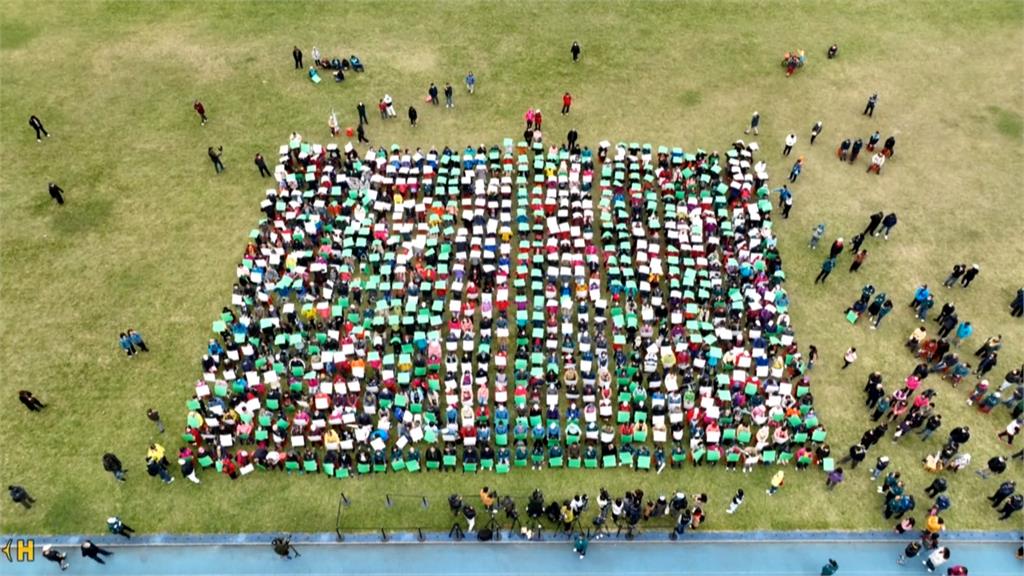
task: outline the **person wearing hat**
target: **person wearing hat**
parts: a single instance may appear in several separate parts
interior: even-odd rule
[[[108,556],[113,554],[113,553],[96,545],[89,540],[85,540],[80,547],[82,557],[88,557],[101,564],[105,564],[105,562],[101,556]]]
[[[68,569],[69,564],[66,560],[66,554],[57,550],[52,545],[48,544],[43,546],[42,550],[42,554],[45,559],[59,564],[61,570],[64,571]]]

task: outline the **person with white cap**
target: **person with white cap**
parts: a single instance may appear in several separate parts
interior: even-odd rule
[[[66,560],[66,554],[55,549],[50,545],[48,544],[43,546],[43,557],[48,560],[59,564],[61,570],[63,571],[68,570],[69,564]]]

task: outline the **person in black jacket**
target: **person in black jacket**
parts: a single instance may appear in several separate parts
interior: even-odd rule
[[[1002,483],[995,493],[988,498],[991,503],[992,508],[998,508],[1003,501],[1014,493],[1016,485],[1014,481],[1010,480]]]
[[[27,509],[31,509],[32,504],[36,502],[22,486],[16,485],[9,485],[8,488],[10,497],[13,502],[20,504]]]
[[[879,211],[871,215],[869,221],[868,225],[862,233],[865,237],[874,236],[884,216],[883,212]]]
[[[980,268],[977,264],[973,264],[971,268],[967,269],[962,278],[960,282],[963,288],[967,288],[980,272]]]
[[[45,129],[41,121],[37,116],[31,115],[29,120],[29,124],[34,130],[37,138],[37,142],[41,142],[42,136],[49,137],[49,133]]]
[[[89,540],[85,540],[80,547],[82,556],[90,558],[101,564],[105,564],[105,561],[99,556],[108,556],[113,554],[113,553],[96,545]]]
[[[357,110],[360,124],[364,124],[368,125],[368,119],[366,113],[366,107],[363,102],[359,102],[357,106]]]
[[[48,189],[50,197],[56,201],[58,205],[64,205],[64,190],[54,182],[50,182],[48,185]]]
[[[853,164],[857,158],[862,147],[863,147],[863,140],[859,138],[853,142],[850,153],[849,160],[850,163]]]
[[[19,401],[27,407],[31,411],[40,411],[47,406],[44,404],[29,391],[25,390],[21,390],[19,393]]]
[[[571,153],[576,149],[576,143],[578,139],[578,133],[574,127],[568,131],[567,136],[568,147]]]
[[[223,147],[221,146],[215,151],[213,147],[208,147],[208,155],[215,168],[215,172],[218,174],[224,170],[224,166],[221,160],[223,153]]]
[[[268,177],[273,175],[269,170],[263,157],[260,153],[257,153],[254,159],[254,164],[258,167],[261,177]]]
[[[408,116],[412,127],[415,127],[417,124],[418,113],[414,107],[410,106],[408,110]]]
[[[294,46],[292,54],[295,65],[295,69],[304,69],[303,62],[303,54],[301,50],[296,46]]]
[[[126,482],[125,472],[123,469],[121,461],[112,453],[105,453],[102,458],[102,462],[104,470],[113,474],[117,481],[122,482]]]

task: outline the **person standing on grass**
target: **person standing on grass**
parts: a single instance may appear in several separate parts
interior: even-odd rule
[[[849,159],[849,163],[852,164],[855,162],[863,145],[863,140],[859,138],[854,141],[851,147]]]
[[[877,235],[877,231],[884,217],[884,213],[880,211],[870,215],[869,222],[865,229],[862,233],[865,237]]]
[[[987,499],[992,503],[991,508],[998,508],[1006,498],[1008,498],[1015,492],[1016,484],[1013,480],[1009,480],[1002,483],[994,494]]]
[[[954,342],[954,346],[958,347],[973,334],[973,327],[969,321],[963,321],[957,328]]]
[[[820,576],[832,576],[838,572],[839,566],[838,562],[835,560],[830,558],[826,564],[822,567],[820,572]]]
[[[417,122],[418,114],[416,109],[411,105],[408,110],[408,116],[410,123],[411,127],[417,127]]]
[[[1007,465],[1006,458],[1002,456],[995,456],[988,461],[985,469],[981,469],[975,472],[981,479],[987,479],[993,475],[999,475],[1005,471]]]
[[[147,459],[147,473],[152,477],[159,477],[165,485],[168,484],[173,483],[174,479],[168,472],[166,467],[159,461],[152,459]]]
[[[136,353],[136,350],[130,339],[126,334],[122,332],[119,336],[119,344],[123,351],[124,350],[129,358],[133,358]]]
[[[742,489],[738,489],[737,492],[732,499],[726,513],[730,514],[734,514],[737,509],[742,505],[744,498],[744,492]]]
[[[789,156],[790,152],[797,141],[797,136],[791,132],[790,134],[786,136],[784,143],[783,154],[785,156]]]
[[[58,205],[64,205],[65,201],[63,196],[64,190],[54,182],[49,182],[48,186],[48,190],[50,197],[56,201]]]
[[[9,495],[12,501],[17,504],[21,504],[25,509],[31,509],[32,505],[37,501],[25,490],[25,488],[19,485],[9,485],[8,487]]]
[[[793,166],[790,173],[789,180],[791,183],[795,183],[802,171],[804,163],[804,157],[799,157],[797,161]]]
[[[122,482],[126,482],[125,472],[123,469],[121,461],[112,453],[105,453],[102,458],[102,464],[105,471],[112,473],[117,481]]]
[[[40,119],[36,115],[31,115],[28,122],[35,132],[37,142],[41,142],[43,136],[49,138],[49,133],[45,129]]]
[[[47,406],[34,396],[33,393],[27,390],[20,390],[18,393],[19,401],[28,409],[33,412],[40,411]]]
[[[475,90],[476,79],[474,73],[470,70],[465,78],[465,82],[467,90],[470,95],[474,94]]]
[[[1010,516],[1024,508],[1024,497],[1020,494],[1012,495],[999,511],[1001,515],[999,518],[1000,521],[1004,521],[1010,518]]]
[[[822,121],[817,121],[813,127],[812,127],[810,139],[810,144],[813,145],[816,139],[821,133],[823,128]]]
[[[873,117],[873,113],[877,103],[878,99],[878,93],[873,93],[869,98],[867,102],[866,106],[862,115],[868,115],[869,117]]]
[[[888,466],[890,462],[889,457],[885,456],[881,456],[876,460],[876,464],[874,468],[871,473],[871,480],[875,481],[879,478],[881,474]]]
[[[141,334],[131,328],[127,329],[127,334],[132,343],[136,348],[142,352],[148,352],[149,350]]]
[[[357,105],[358,120],[360,124],[368,124],[368,120],[366,112],[366,106],[361,100]]]
[[[428,94],[431,104],[435,106],[439,104],[439,100],[438,95],[439,94],[438,89],[434,83],[432,82],[428,88]]]
[[[966,264],[955,264],[952,270],[943,283],[943,287],[951,287],[956,284],[956,283],[966,271]]]
[[[878,329],[882,320],[892,311],[894,305],[891,299],[886,299],[881,305],[877,313],[874,317],[874,321],[870,329]]]
[[[848,272],[854,272],[858,271],[861,266],[866,259],[868,254],[868,250],[860,250],[854,257]]]
[[[303,60],[303,54],[299,47],[295,46],[292,53],[295,66],[295,69],[304,69]]]
[[[261,178],[273,176],[269,170],[263,157],[260,153],[257,153],[254,160],[254,163],[257,167],[259,171]]]
[[[190,456],[189,458],[179,458],[178,462],[182,476],[195,484],[199,484],[201,483],[196,474],[195,467],[193,460]]]
[[[842,237],[838,237],[833,243],[830,248],[830,258],[835,259],[841,254],[844,248],[844,240]]]
[[[806,369],[809,373],[817,363],[819,358],[819,354],[817,349],[815,345],[809,345],[807,367]]]
[[[340,132],[340,125],[336,113],[332,110],[329,116],[328,120],[328,124],[330,132],[332,137],[337,137]]]
[[[873,172],[878,175],[880,175],[880,172],[886,160],[884,155],[877,153],[872,156],[871,162],[866,172],[869,173]]]
[[[1024,425],[1024,419],[1017,417],[1010,421],[1007,425],[1004,430],[998,433],[997,437],[1012,446],[1014,438],[1018,435]]]
[[[205,126],[208,120],[206,114],[205,107],[201,101],[197,99],[193,102],[193,107],[195,111],[200,118],[201,122],[201,126]]]
[[[450,82],[446,82],[444,90],[444,94],[446,101],[446,108],[450,109],[454,107],[453,98],[453,89]]]
[[[1024,316],[1024,287],[1018,289],[1015,296],[1010,304],[1011,316],[1014,317],[1020,317]]]
[[[107,526],[109,531],[113,534],[123,536],[128,539],[132,538],[130,534],[136,531],[126,524],[117,516],[107,517]]]
[[[365,131],[364,124],[360,123],[357,127],[357,135],[359,143],[368,143],[370,142],[365,135]]]
[[[880,232],[883,235],[885,240],[888,240],[892,229],[897,225],[898,219],[895,213],[891,212],[884,217],[882,221],[882,229],[878,233],[874,234],[877,236]]]
[[[869,152],[874,152],[877,145],[880,139],[880,134],[877,130],[873,133],[872,133],[866,145],[866,150]]]
[[[578,41],[574,41],[570,49],[572,60],[574,63],[579,61],[579,59],[581,52],[581,48]]]
[[[571,154],[577,149],[576,146],[578,139],[578,133],[575,128],[571,128],[567,134],[567,139],[568,147]]]
[[[42,555],[46,560],[57,563],[62,571],[66,571],[70,565],[66,560],[66,554],[55,549],[49,544],[43,546],[42,551]]]
[[[848,455],[843,458],[839,463],[844,463],[851,462],[851,468],[854,469],[866,458],[866,449],[862,444],[858,443],[851,446],[848,451]]]
[[[835,258],[828,258],[822,263],[821,270],[818,275],[815,279],[814,284],[820,283],[824,284],[827,278],[835,267],[836,263]]]
[[[794,203],[792,193],[787,186],[783,186],[780,193],[780,202],[782,209],[782,215],[784,219],[788,219]]]
[[[848,158],[849,148],[850,150],[851,143],[850,139],[844,139],[837,150],[837,155],[838,159],[842,162],[846,162]]]
[[[221,173],[225,169],[223,164],[221,158],[223,154],[223,147],[219,146],[215,152],[213,147],[208,147],[208,155],[214,167],[217,174]]]
[[[534,110],[533,120],[534,128],[536,132],[540,132],[542,129],[542,125],[543,117],[540,109],[538,108]]]
[[[82,557],[88,557],[101,564],[105,564],[105,561],[99,556],[111,556],[113,553],[96,545],[89,540],[85,540],[80,547]]]
[[[785,474],[783,470],[778,470],[772,477],[770,483],[770,488],[766,492],[769,496],[773,496],[775,494],[783,487],[784,483]]]
[[[568,114],[570,111],[572,103],[572,96],[569,92],[565,92],[562,97],[563,103],[561,114],[564,115]]]
[[[933,306],[935,301],[933,296],[929,296],[926,300],[920,303],[917,310],[917,317],[921,323],[926,322],[928,313]]]
[[[165,430],[164,424],[162,423],[161,418],[159,412],[152,408],[148,408],[147,411],[147,418],[155,424],[160,434],[164,434]]]
[[[856,348],[851,347],[844,353],[844,364],[841,369],[845,369],[854,363],[857,359],[857,355]]]
[[[837,467],[832,471],[828,473],[826,480],[826,486],[828,490],[832,490],[836,486],[844,481],[844,475],[842,467]]]
[[[971,268],[966,270],[960,282],[963,288],[968,288],[969,286],[977,276],[980,272],[980,267],[976,264],[972,264]]]
[[[864,241],[864,235],[859,233],[854,236],[851,240],[850,253],[855,254],[859,251]]]
[[[760,118],[759,112],[755,111],[752,116],[750,122],[749,128],[744,131],[744,134],[748,134],[752,132],[755,136],[759,134],[758,133]]]
[[[825,224],[820,222],[812,232],[812,236],[809,243],[809,248],[813,250],[817,248],[819,243],[825,232]]]

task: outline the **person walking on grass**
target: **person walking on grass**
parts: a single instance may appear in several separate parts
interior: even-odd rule
[[[998,508],[1002,504],[1005,499],[1010,497],[1015,491],[1016,485],[1015,481],[1009,480],[1002,483],[993,495],[988,497],[988,499],[991,503],[991,508]]]
[[[365,143],[369,144],[370,142],[366,136],[365,131],[364,124],[360,123],[357,127],[357,137],[359,143]]]
[[[853,445],[849,448],[848,453],[839,463],[844,463],[851,462],[851,468],[854,469],[866,458],[866,449],[862,444],[858,443]]]
[[[31,509],[36,500],[29,494],[25,488],[19,485],[9,485],[8,488],[10,498],[14,503],[22,505],[25,509]]]
[[[136,354],[136,349],[132,343],[130,338],[127,334],[123,332],[119,334],[119,344],[123,351],[124,350],[128,357],[131,358]]]
[[[898,219],[895,213],[891,212],[884,217],[882,221],[882,229],[878,232],[883,235],[884,239],[888,240],[892,229],[897,225]],[[877,237],[878,233],[875,234]]]
[[[40,119],[36,115],[31,115],[28,122],[35,132],[36,137],[38,143],[41,143],[43,135],[47,138],[49,137],[49,133],[45,129]]]
[[[842,237],[838,237],[833,243],[830,248],[830,253],[829,258],[835,259],[841,254],[844,248],[844,240]]]
[[[565,115],[569,114],[571,107],[573,101],[572,96],[569,92],[565,92],[562,97],[563,103],[561,114]]]
[[[809,248],[813,250],[817,248],[819,243],[825,232],[826,227],[824,223],[819,223],[812,232],[812,236],[809,243]]]
[[[159,433],[162,434],[165,432],[165,428],[158,411],[150,407],[147,411],[147,418],[155,424],[157,428]]]
[[[968,288],[980,272],[980,267],[976,264],[972,264],[971,268],[967,269],[964,274],[960,282],[963,288]]]
[[[873,113],[875,109],[878,99],[878,93],[873,93],[869,98],[866,105],[862,115],[868,115],[869,117],[873,117]]]
[[[117,516],[107,517],[107,527],[111,534],[123,536],[128,539],[132,538],[130,534],[136,531],[126,524]]]
[[[64,197],[64,190],[54,182],[49,182],[48,187],[48,191],[51,198],[56,201],[58,205],[62,206],[65,202]]]
[[[863,141],[859,138],[854,141],[850,151],[849,159],[849,163],[852,164],[856,161],[863,146]]]
[[[125,470],[123,469],[121,461],[112,453],[107,452],[102,457],[102,464],[105,471],[112,473],[118,482],[126,482]]]
[[[826,564],[822,567],[820,572],[820,576],[832,576],[836,574],[839,569],[839,565],[837,561],[830,558]]]
[[[829,472],[826,478],[826,486],[828,490],[832,490],[836,486],[844,481],[844,473],[842,467],[838,467],[833,470]]]
[[[221,173],[225,168],[222,162],[221,158],[223,154],[223,147],[219,146],[215,152],[213,147],[208,147],[208,155],[214,167],[217,174]]]
[[[134,346],[142,352],[148,352],[149,350],[141,334],[131,328],[128,328],[126,333]]]
[[[871,236],[876,236],[876,233],[884,217],[884,213],[880,211],[870,215],[869,222],[862,234],[866,237]]]
[[[1011,317],[1019,318],[1024,316],[1024,287],[1018,289],[1009,306],[1011,311]]]
[[[571,46],[570,50],[573,62],[575,63],[579,61],[579,59],[581,52],[581,48],[578,41],[574,41]]]
[[[737,492],[732,499],[729,507],[726,512],[729,514],[734,514],[738,508],[742,505],[744,498],[744,492],[742,489],[738,489]]]
[[[817,121],[812,128],[810,138],[810,143],[812,147],[816,139],[821,133],[823,128],[822,125],[822,121]]]
[[[752,116],[750,122],[749,128],[744,131],[744,134],[750,134],[752,131],[755,136],[759,134],[758,133],[760,118],[759,112],[755,111]]]
[[[207,118],[204,104],[198,99],[193,102],[193,107],[195,111],[200,118],[201,122],[201,126],[205,126],[208,120]]]
[[[257,167],[259,171],[261,178],[273,176],[269,170],[266,164],[264,157],[259,153],[257,153],[254,160],[254,163]]]
[[[20,390],[18,393],[19,401],[28,409],[33,412],[38,412],[47,406],[35,397],[31,391],[25,390]]]
[[[788,157],[791,152],[793,147],[797,141],[797,136],[791,132],[790,134],[786,136],[784,143],[783,155]]]
[[[959,347],[965,341],[973,334],[973,325],[968,321],[963,321],[957,328],[955,335],[954,344],[955,347]]]
[[[453,89],[450,82],[446,82],[444,90],[444,94],[446,101],[446,108],[450,109],[454,108],[453,97]]]
[[[848,272],[857,272],[867,258],[868,254],[868,250],[860,250],[854,257]]]
[[[804,161],[804,157],[799,157],[798,159],[791,169],[789,178],[789,182],[795,183],[802,172]]]
[[[999,511],[1001,515],[999,518],[1000,521],[1004,521],[1010,518],[1014,514],[1024,508],[1024,497],[1020,494],[1012,495]]]
[[[836,266],[836,262],[834,258],[828,258],[822,263],[821,270],[818,275],[815,279],[814,284],[820,283],[824,284],[827,278]]]
[[[783,487],[784,483],[785,474],[783,470],[778,470],[772,477],[770,483],[770,487],[766,492],[769,496],[773,496],[775,494]]]
[[[976,471],[976,474],[983,479],[987,479],[993,475],[998,475],[1002,473],[1006,470],[1007,464],[1006,458],[1002,456],[995,456],[987,462],[986,468]]]
[[[888,466],[890,462],[889,457],[885,456],[881,456],[876,460],[876,464],[874,468],[871,473],[871,480],[876,481],[880,477],[882,473]]]
[[[955,264],[952,270],[943,283],[943,286],[948,288],[954,286],[961,277],[966,271],[966,264]]]
[[[80,547],[82,557],[88,557],[101,564],[105,564],[105,562],[101,556],[111,556],[113,553],[96,545],[89,540],[85,540]]]
[[[467,90],[470,95],[474,94],[475,90],[476,79],[474,74],[471,70],[465,78],[465,82]]]

